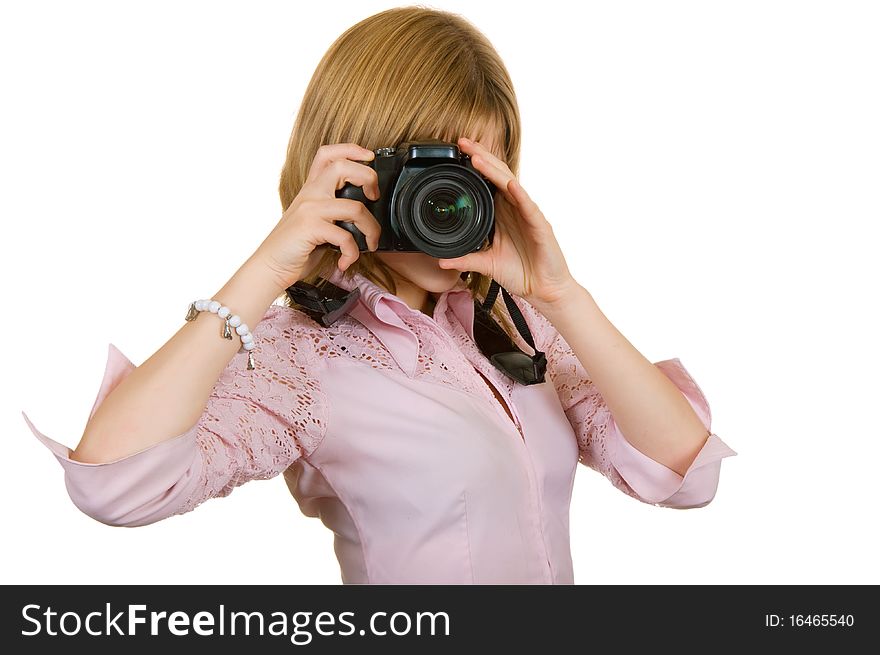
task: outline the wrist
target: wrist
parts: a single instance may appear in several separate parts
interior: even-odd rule
[[[253,329],[262,318],[269,307],[284,291],[271,269],[261,264],[260,260],[251,258],[244,263],[226,283],[212,298],[229,307],[232,312],[238,315]]]
[[[529,301],[539,312],[552,321],[554,317],[563,315],[574,307],[581,305],[585,302],[593,303],[592,297],[588,290],[577,282],[574,278],[570,279],[558,287],[548,299],[534,299]]]
[[[273,300],[285,292],[290,283],[286,282],[285,277],[268,261],[258,253],[254,253],[240,268],[234,276],[244,279],[259,294],[264,296],[271,295]]]

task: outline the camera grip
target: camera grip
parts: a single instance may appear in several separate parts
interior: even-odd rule
[[[341,188],[335,191],[335,196],[338,198],[343,198],[355,200],[365,203],[369,202],[361,187],[356,186],[349,182],[346,182]]]
[[[339,220],[333,222],[340,227],[351,233],[361,252],[369,251],[365,236],[353,222]],[[364,194],[362,188],[346,182],[341,189],[336,190],[335,195],[339,198],[345,198],[359,201],[366,204],[368,200]]]
[[[358,247],[360,252],[365,252],[369,250],[365,236],[353,222],[337,220],[333,222],[343,229],[351,233]]]

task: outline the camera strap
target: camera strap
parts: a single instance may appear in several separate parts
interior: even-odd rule
[[[350,292],[322,278],[322,288],[299,280],[287,289],[288,294],[304,308],[305,313],[317,322],[325,326],[329,326],[348,311],[360,297],[360,288],[354,287]]]
[[[522,313],[506,289],[493,278],[488,289],[485,299],[482,304],[482,309],[488,314],[493,306],[500,289],[505,304],[517,330],[524,340],[534,351],[533,355],[527,355],[533,362],[535,383],[544,382],[546,369],[546,357],[544,352],[537,349],[532,334]]]

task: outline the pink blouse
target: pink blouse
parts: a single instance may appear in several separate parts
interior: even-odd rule
[[[71,461],[69,448],[40,433],[23,412],[27,425],[60,462],[71,499],[81,512],[113,526],[140,526],[186,512],[249,481],[282,475],[305,516],[317,517],[332,530],[343,583],[574,583],[569,534],[570,500],[577,461],[603,474],[617,489],[642,502],[675,509],[706,506],[716,494],[722,458],[737,454],[712,433],[684,476],[641,453],[624,438],[589,375],[551,323],[524,299],[514,296],[549,364],[545,383],[521,386],[496,369],[473,344],[473,299],[463,282],[440,296],[432,317],[408,307],[402,300],[358,274],[347,280],[337,273],[330,279],[343,288],[361,287],[361,300],[329,328],[320,326],[301,311],[273,304],[254,328],[256,370],[246,371],[246,354],[235,354],[215,385],[200,420],[185,433],[109,463],[94,464]],[[655,364],[680,389],[709,431],[711,418],[706,398],[677,358]],[[111,343],[105,374],[91,413],[135,366]],[[488,378],[512,410],[512,420],[477,370]]]

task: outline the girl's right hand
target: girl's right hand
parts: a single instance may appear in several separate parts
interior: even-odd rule
[[[317,246],[328,243],[338,246],[341,252],[338,262],[339,269],[344,272],[360,255],[359,249],[351,233],[335,224],[337,220],[352,221],[364,235],[370,251],[377,248],[381,228],[375,218],[361,201],[345,198],[337,198],[334,193],[348,182],[363,188],[364,195],[371,200],[379,199],[378,177],[375,170],[360,162],[373,160],[375,153],[356,144],[343,143],[321,146],[314,157],[308,176],[300,191],[283,214],[279,222],[255,252],[255,257],[265,262],[273,272],[281,288],[286,288],[304,277],[303,272],[316,262],[311,257]]]

